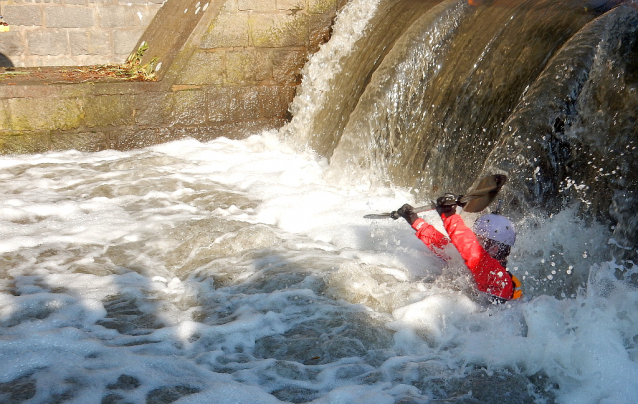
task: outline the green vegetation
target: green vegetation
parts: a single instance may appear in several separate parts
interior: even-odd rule
[[[148,44],[144,41],[135,52],[131,53],[127,59],[126,63],[122,67],[132,79],[141,79],[144,81],[154,81],[156,78],[155,73],[155,69],[158,63],[158,58],[154,57],[149,63],[142,65],[141,60],[144,54],[148,48]]]

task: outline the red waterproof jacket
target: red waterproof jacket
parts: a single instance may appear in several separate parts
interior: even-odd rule
[[[416,231],[416,236],[420,239],[435,253],[445,259],[447,257],[442,254],[442,249],[450,242],[456,247],[472,274],[479,290],[506,300],[512,299],[514,292],[514,284],[511,276],[499,261],[490,256],[481,245],[472,230],[466,226],[459,215],[455,214],[449,216],[441,215],[446,230],[450,238],[446,237],[440,232],[420,218],[411,225]]]

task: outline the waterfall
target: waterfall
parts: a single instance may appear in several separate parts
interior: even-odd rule
[[[545,206],[550,213],[556,212],[572,201],[580,202],[581,211],[588,216],[610,222],[614,229],[614,237],[621,247],[613,253],[617,256],[622,256],[638,244],[636,215],[638,183],[638,156],[635,145],[638,140],[638,10],[630,6],[620,6],[588,24],[564,45],[550,62],[513,112],[502,131],[499,144],[487,160],[489,170],[502,169],[511,173],[521,200],[533,205]]]
[[[614,227],[617,242],[631,251],[638,243],[634,216],[636,187],[634,138],[637,132],[636,113],[637,3],[562,1],[491,1],[475,6],[466,1],[448,0],[410,8],[409,19],[402,12],[414,2],[380,2],[377,14],[369,18],[365,36],[358,39],[329,80],[329,86],[321,90],[321,103],[307,98],[312,114],[297,109],[293,122],[303,122],[306,131],[294,142],[314,150],[330,159],[329,178],[337,182],[404,186],[423,199],[448,191],[461,193],[485,173],[504,172],[513,180],[505,190],[513,212],[542,206],[549,215],[573,203],[582,203],[581,212]],[[305,75],[324,64],[321,58],[310,61]],[[315,88],[313,79],[303,82],[300,93],[306,96],[308,87]],[[388,19],[396,20],[398,14],[405,17],[388,31]]]
[[[70,150],[31,155],[0,156],[0,401],[15,403],[314,403],[572,403],[634,403],[638,394],[638,267],[629,262],[636,249],[637,170],[638,6],[636,2],[561,0],[352,0],[340,12],[332,38],[305,67],[303,83],[292,106],[293,120],[285,128],[237,139],[220,137],[206,143],[189,138],[136,150],[87,153]],[[507,173],[503,212],[515,221],[517,236],[507,268],[523,282],[524,297],[501,305],[488,305],[458,255],[445,262],[427,249],[404,220],[367,220],[363,214],[388,211],[451,191],[461,194],[486,173]],[[421,213],[434,227],[442,224],[436,212]],[[469,224],[478,215],[465,212],[460,215]]]

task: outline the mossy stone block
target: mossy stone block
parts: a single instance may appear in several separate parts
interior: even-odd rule
[[[338,0],[308,0],[308,13],[312,14],[331,13],[336,13]]]
[[[226,82],[232,85],[240,85],[253,84],[257,82],[272,79],[272,58],[270,50],[250,49],[252,50],[230,51],[226,52]]]
[[[167,122],[171,114],[173,102],[172,93],[160,92],[143,92],[135,96],[134,107],[136,112],[135,115],[135,121],[137,125],[148,126],[160,126]]]
[[[255,81],[260,82],[266,81],[268,82],[272,81],[273,75],[273,53],[271,49],[262,49],[258,48],[253,51],[256,59],[255,64]]]
[[[78,128],[82,117],[82,111],[80,107],[80,100],[76,99],[64,99],[49,97],[44,97],[40,98],[16,98],[8,100],[10,113],[11,127],[12,131],[25,132],[48,131],[59,130],[68,130]]]
[[[277,0],[277,9],[281,10],[294,11],[292,12],[302,10],[305,8],[306,4],[305,0]]]
[[[249,43],[249,32],[248,15],[244,13],[225,13],[219,15],[210,25],[206,33],[203,37],[200,47],[204,49],[235,47],[246,47]]]
[[[7,100],[0,100],[0,131],[6,131],[11,129],[11,125],[9,104]]]
[[[294,97],[295,93],[295,87],[291,86],[260,86],[258,89],[258,102],[262,111],[261,116],[268,119],[275,118],[284,120],[290,118],[289,115],[288,108]]]
[[[318,51],[320,47],[330,39],[332,22],[336,14],[325,13],[327,14],[315,14],[309,16],[309,45],[308,49],[310,53],[314,53]]]
[[[72,149],[84,152],[95,152],[107,149],[107,135],[102,132],[69,133],[68,133],[57,133],[51,135],[51,150],[68,150]]]
[[[306,52],[297,50],[280,50],[274,51],[273,60],[273,75],[274,81],[280,84],[290,84],[295,85],[301,83],[301,71],[307,59]]]
[[[207,121],[207,110],[206,95],[205,91],[199,90],[186,90],[173,93],[174,103],[172,122],[176,124],[187,125],[199,125]]]
[[[208,116],[210,121],[214,123],[220,123],[230,121],[232,118],[229,107],[231,99],[231,91],[229,87],[212,87],[207,90],[207,96]]]
[[[198,50],[191,56],[186,65],[177,79],[175,84],[190,85],[221,85],[224,81],[224,52],[214,52]]]
[[[34,133],[15,135],[10,135],[0,136],[0,153],[5,154],[30,154],[43,153],[50,150],[50,137],[48,132],[37,132],[39,133]]]
[[[308,19],[306,14],[296,13],[298,14],[255,14],[250,17],[249,22],[252,40],[252,45],[256,47],[292,47],[296,46],[300,47],[305,46],[308,34]]]
[[[128,150],[137,149],[150,146],[158,143],[158,129],[141,129],[136,130],[128,130],[120,131],[112,139],[114,143],[113,147],[119,150]]]
[[[158,129],[157,138],[159,143],[163,143],[170,142],[187,138],[192,137],[188,127],[162,127]]]
[[[262,117],[261,110],[259,103],[257,87],[240,87],[236,88],[231,88],[231,98],[229,108],[233,118],[232,121],[241,121],[258,119]]]
[[[104,95],[92,97],[88,97],[84,100],[84,104],[83,108],[84,116],[83,122],[86,127],[102,127],[128,125],[134,124],[134,95],[116,95]]]
[[[248,120],[249,119],[260,119],[263,115],[260,107],[257,87],[237,87],[228,87],[212,88],[208,90],[207,95],[208,114],[210,122],[217,123],[225,123]]]
[[[237,0],[238,8],[241,11],[273,11],[277,9],[277,2],[279,1],[273,0]]]

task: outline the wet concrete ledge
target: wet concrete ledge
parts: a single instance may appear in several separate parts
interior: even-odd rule
[[[141,62],[159,67],[155,72],[157,81],[127,81],[115,78],[59,80],[60,71],[83,67],[60,67],[28,76],[0,70],[0,154],[20,154],[72,149],[83,151],[96,151],[108,149],[127,150],[189,137],[205,141],[221,136],[236,138],[267,129],[280,128],[288,119],[288,108],[300,79],[300,72],[308,56],[329,38],[331,23],[342,0],[278,2],[223,0],[211,1],[204,11],[199,0],[168,0],[158,13],[139,42],[149,44]],[[175,15],[185,14],[190,9],[193,16],[175,21]],[[179,24],[175,35],[167,35],[171,24]]]
[[[9,82],[0,84],[0,153],[5,154],[39,153],[56,150],[76,149],[82,151],[97,151],[107,149],[128,150],[188,137],[204,141],[223,136],[233,138],[244,136],[252,130],[257,132],[266,129],[277,128],[285,123],[288,105],[294,95],[295,86],[272,85],[229,87],[172,85],[168,89],[162,82],[112,82],[48,83],[44,81],[37,83],[17,83],[13,85]]]

